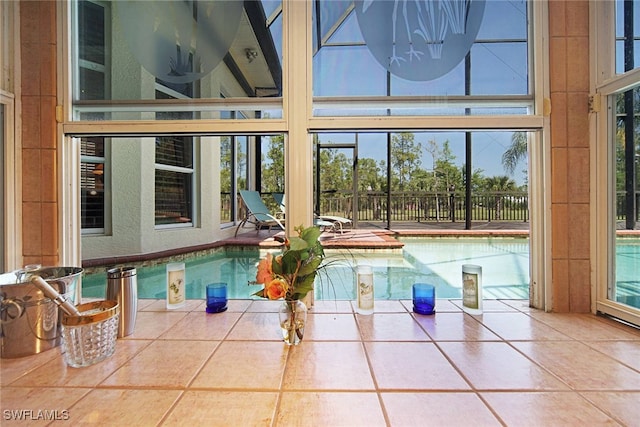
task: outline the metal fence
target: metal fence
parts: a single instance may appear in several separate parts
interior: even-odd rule
[[[366,192],[357,194],[357,221],[386,221],[389,214],[391,221],[416,222],[453,221],[466,221],[466,205],[465,194],[461,192],[392,192],[389,198],[385,192]],[[471,208],[471,221],[478,222],[505,221],[512,221],[527,222],[529,218],[528,193],[519,191],[507,192],[477,192],[472,195],[470,200]],[[333,214],[353,218],[352,209],[352,193],[342,193],[323,194],[320,203],[320,213],[326,215]]]
[[[622,221],[626,220],[627,212],[626,214],[627,207],[626,192],[622,191],[616,191],[616,218],[618,221]],[[640,192],[635,192],[635,201],[636,205],[635,214],[635,220],[636,222],[640,220],[640,209],[637,208],[640,206]]]

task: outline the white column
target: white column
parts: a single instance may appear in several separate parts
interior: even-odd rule
[[[283,6],[285,30],[284,28],[283,93],[285,118],[288,122],[289,133],[286,139],[285,150],[286,215],[286,234],[292,236],[294,227],[299,225],[310,226],[313,220],[313,151],[310,137],[307,132],[308,126],[308,118],[311,113],[312,88],[310,46],[311,17],[310,12],[310,1],[284,1]]]

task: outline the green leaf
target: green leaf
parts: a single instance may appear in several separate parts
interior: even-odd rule
[[[289,251],[282,256],[282,265],[281,269],[283,274],[291,274],[295,272],[297,268],[298,256],[297,252]]]
[[[281,266],[276,260],[276,256],[273,257],[272,265],[272,269],[273,273],[278,275],[282,275],[282,270],[283,270]]]
[[[301,239],[300,237],[294,236],[289,239],[289,245],[290,251],[298,251],[303,250],[309,247],[309,245],[306,240]]]
[[[321,234],[320,227],[310,227],[303,230],[300,236],[307,244],[310,248],[311,247],[315,246]]]
[[[296,282],[295,290],[294,299],[304,298],[308,292],[312,291],[315,277],[315,274],[313,274],[302,277],[299,276]]]
[[[317,269],[320,265],[322,261],[323,260],[319,258],[315,258],[303,265],[302,265],[298,273],[301,276],[305,276],[316,272]]]

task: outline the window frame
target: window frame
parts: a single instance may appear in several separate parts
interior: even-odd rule
[[[591,89],[590,144],[592,177],[591,210],[591,237],[592,281],[594,285],[592,300],[592,311],[604,313],[635,324],[640,324],[640,309],[634,309],[609,298],[615,283],[615,256],[616,252],[615,205],[616,190],[615,183],[616,157],[615,153],[616,123],[614,118],[616,109],[616,95],[636,87],[640,87],[640,67],[621,74],[616,74],[615,51],[615,2],[595,2],[591,7],[590,51],[593,52],[591,64]]]
[[[533,95],[531,114],[508,115],[446,116],[407,116],[313,117],[313,106],[311,66],[312,54],[310,21],[313,6],[311,2],[284,1],[282,5],[283,21],[283,75],[282,118],[217,120],[213,119],[164,121],[146,120],[123,122],[102,121],[90,122],[73,121],[71,112],[73,108],[70,98],[65,99],[66,110],[62,128],[67,140],[74,135],[87,133],[114,134],[156,134],[171,133],[178,129],[184,133],[225,135],[238,134],[283,134],[285,147],[285,185],[289,197],[304,201],[312,194],[313,182],[307,171],[312,170],[313,147],[311,137],[313,133],[332,131],[423,131],[448,129],[455,130],[527,130],[535,135],[530,155],[531,199],[531,283],[538,288],[532,293],[532,306],[543,308],[552,294],[546,290],[551,284],[550,240],[550,196],[542,190],[550,185],[550,147],[546,139],[549,134],[549,113],[550,109],[548,75],[548,3],[527,0],[531,24],[529,28],[529,86]],[[290,224],[311,223],[313,212],[312,201],[308,200],[293,207],[287,206],[287,233],[291,231]],[[281,101],[277,98],[253,99],[241,101],[237,110],[266,108]],[[64,206],[64,222],[75,228],[73,205]],[[218,99],[220,104],[230,108],[237,104],[239,99]],[[76,166],[64,171],[70,181],[79,173]],[[67,16],[67,2],[57,4],[64,11],[59,16]],[[76,249],[74,261],[80,262],[79,249]],[[70,84],[70,73],[66,73],[66,85]],[[64,164],[73,159],[63,158]]]

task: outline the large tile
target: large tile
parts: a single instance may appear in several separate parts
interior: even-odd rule
[[[175,387],[184,387],[195,377],[196,373],[200,370],[219,342],[215,341],[179,341],[159,340],[152,343],[103,382],[103,385],[114,386]]]
[[[365,346],[374,374],[378,388],[385,390],[401,389],[424,390],[466,390],[470,387],[440,352],[433,343],[409,342],[367,342]]]
[[[230,312],[245,312],[252,303],[252,300],[242,299],[229,299],[227,304],[228,308],[227,311]],[[203,310],[205,306],[203,302]]]
[[[171,313],[182,312],[199,311],[201,308],[203,312],[205,303],[204,300],[195,300],[191,299],[185,300],[185,304],[181,307],[173,309],[167,309],[165,299],[158,299],[160,300],[155,300],[150,304],[146,305],[142,311],[155,311]]]
[[[188,314],[185,312],[174,312],[138,311],[133,333],[124,339],[153,339],[157,338],[171,328]]]
[[[530,315],[574,339],[582,341],[605,340],[638,340],[638,334],[633,332],[631,328],[626,329],[613,327],[609,324],[593,315],[587,314],[577,314],[549,313],[536,311]]]
[[[140,340],[117,340],[115,353],[110,357],[102,361],[90,366],[81,368],[73,368],[66,365],[62,356],[60,355],[15,381],[13,384],[23,386],[39,386],[43,387],[70,386],[95,387],[129,360],[150,344],[150,341]]]
[[[0,386],[4,387],[14,381],[18,378],[38,368],[38,367],[47,363],[53,359],[57,359],[61,357],[60,353],[61,351],[59,347],[55,347],[41,353],[17,358],[6,359],[1,359],[0,366]]]
[[[225,311],[221,313],[209,314],[203,310],[200,312],[193,312],[189,313],[179,321],[170,329],[159,338],[163,339],[190,340],[220,340],[224,339],[241,315],[241,313]]]
[[[309,313],[352,313],[353,309],[350,301],[342,300],[316,300],[313,305],[309,309]]]
[[[393,426],[425,426],[429,425],[436,426],[500,426],[501,424],[475,393],[465,392],[442,393],[431,392],[427,393],[382,393],[382,398],[389,420],[389,424]]]
[[[533,312],[538,310],[530,306],[530,304],[529,300],[501,300],[504,304],[508,305],[519,311],[524,312]]]
[[[362,339],[366,341],[430,341],[429,337],[409,313],[376,313],[369,316],[358,316],[357,319],[362,335]]]
[[[157,303],[158,300],[152,299],[138,299],[137,308],[138,311],[143,311],[148,307],[150,307]],[[84,297],[82,302],[86,302],[88,301],[84,301]]]
[[[276,426],[299,426],[303,425],[364,427],[385,426],[385,420],[377,394],[372,392],[283,392],[279,409],[276,419]]]
[[[566,382],[571,388],[581,390],[640,390],[640,373],[582,343],[576,342],[514,342],[514,346],[533,360]]]
[[[534,318],[523,313],[484,313],[481,317],[481,323],[504,340],[567,340],[572,339],[567,336],[557,331],[546,324],[536,320]]]
[[[364,350],[360,342],[324,342],[304,341],[299,345],[291,348],[284,375],[283,389],[288,390],[328,389],[337,390],[374,390],[374,385]]]
[[[432,339],[436,341],[461,341],[465,340],[472,341],[480,341],[497,340],[501,339],[483,326],[476,318],[460,312],[456,313],[445,313],[439,312],[434,315],[425,316],[417,314],[415,316],[416,321],[420,324]]]
[[[482,312],[514,312],[518,310],[509,304],[504,303],[500,300],[490,299],[482,299]],[[451,302],[463,310],[463,304],[462,300],[451,300]]]
[[[278,392],[244,392],[214,391],[186,391],[175,407],[162,425],[167,426],[261,426],[267,427],[272,425],[272,421],[275,416],[275,410],[278,397]]]
[[[247,389],[263,389],[278,390],[281,384],[285,365],[288,347],[282,343],[276,342],[262,342],[228,341],[220,344],[214,353],[192,383],[190,388]]]
[[[374,300],[374,313],[406,313],[407,309],[405,305],[400,302],[402,301],[394,300]],[[352,302],[355,311],[358,305],[354,302]]]
[[[146,426],[158,425],[163,418],[181,394],[180,390],[146,390],[124,389],[94,389],[70,409],[70,419],[74,426]]]
[[[241,317],[235,325],[227,337],[228,340],[246,340],[269,341],[282,341],[283,339],[279,324],[279,313],[275,312],[244,312]]]
[[[247,309],[247,312],[268,312],[273,313],[277,312],[282,304],[282,301],[276,300],[259,299],[257,300],[253,300]],[[256,291],[260,289],[256,288]]]
[[[316,340],[320,341],[325,340],[339,341],[352,340],[360,340],[360,333],[353,314],[317,314],[313,313],[308,315],[304,333],[304,340]]]
[[[594,405],[602,410],[606,414],[615,419],[623,425],[632,426],[638,424],[640,419],[640,392],[588,392],[581,394]]]
[[[482,393],[482,396],[505,424],[511,427],[526,426],[534,427],[543,426],[602,426],[607,425],[614,426],[618,425],[614,420],[606,415],[576,393],[556,392],[527,392],[499,393]]]
[[[594,342],[584,342],[589,346],[615,359],[640,372],[640,341],[598,341]]]
[[[0,411],[2,415],[3,425],[12,426],[16,425],[27,426],[46,425],[50,423],[52,419],[60,422],[74,420],[75,414],[69,408],[91,390],[87,388],[46,388],[48,389],[25,387],[1,387],[0,392]]]
[[[445,354],[455,365],[476,390],[560,390],[568,388],[553,376],[519,353],[506,343],[500,342],[440,342],[439,346]]]

